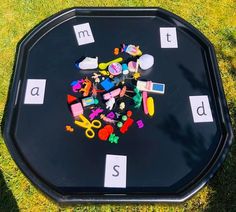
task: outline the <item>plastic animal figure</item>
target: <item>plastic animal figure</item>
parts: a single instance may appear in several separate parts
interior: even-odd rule
[[[82,80],[73,81],[71,84],[73,92],[78,92],[78,89],[79,91],[82,87],[82,83],[84,82],[83,78]]]
[[[89,95],[90,89],[92,86],[92,82],[89,80],[88,80],[87,76],[83,83],[85,85],[84,88],[82,88],[81,87],[80,92],[83,92],[83,96],[85,97]]]

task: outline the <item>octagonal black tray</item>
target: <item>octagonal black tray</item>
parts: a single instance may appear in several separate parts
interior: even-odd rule
[[[4,132],[5,141],[13,158],[21,170],[30,180],[35,185],[52,198],[60,202],[176,202],[183,201],[191,196],[204,186],[220,166],[228,150],[232,140],[232,129],[213,46],[204,35],[180,17],[160,8],[72,8],[61,12],[50,17],[37,26],[23,38],[18,47],[15,64],[13,80],[11,85],[5,117]],[[84,129],[78,129],[73,133],[69,133],[64,130],[65,125],[72,122],[66,103],[66,96],[70,91],[70,82],[83,76],[74,66],[74,62],[81,56],[99,56],[99,61],[106,61],[112,59],[113,48],[121,43],[134,44],[139,45],[143,52],[151,54],[155,57],[154,69],[144,77],[155,81],[166,84],[165,95],[154,95],[156,113],[154,119],[146,118],[142,111],[135,115],[144,119],[145,126],[142,130],[134,127],[115,145],[108,142],[101,142],[96,138],[90,141],[84,136]],[[104,187],[106,155],[124,155],[127,160],[126,186],[118,188]],[[46,79],[46,87],[43,104],[25,104],[26,83],[28,79]],[[73,26],[89,22],[95,42],[83,45],[78,45]],[[175,28],[177,35],[177,46],[170,48],[163,48],[160,38],[160,28]],[[193,114],[196,109],[201,118],[204,112],[208,118],[199,122],[193,119]],[[200,97],[194,100],[195,108],[190,103],[190,97]]]

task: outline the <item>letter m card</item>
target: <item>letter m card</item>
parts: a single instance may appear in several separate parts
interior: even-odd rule
[[[83,23],[85,24],[81,24],[73,26],[74,28],[74,30],[78,44],[78,45],[82,45],[91,43],[95,42],[94,39],[90,26],[90,24],[88,23]]]

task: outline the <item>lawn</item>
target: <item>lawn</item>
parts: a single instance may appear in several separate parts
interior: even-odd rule
[[[157,6],[168,10],[182,17],[206,35],[215,47],[221,75],[233,125],[234,133],[236,132],[236,0],[193,0],[195,1],[181,0],[168,1],[162,0],[157,1],[155,0],[109,0],[105,1],[95,0],[90,1],[62,0],[51,1],[47,0],[1,0],[0,13],[0,94],[0,120],[2,120],[4,108],[6,103],[9,84],[12,73],[17,43],[31,28],[49,16],[63,9],[78,6],[114,6],[118,7],[125,6],[136,6],[140,7]],[[19,210],[26,211],[111,211],[217,211],[236,211],[236,144],[234,142],[224,164],[217,173],[204,188],[188,201],[180,204],[106,204],[96,205],[92,204],[69,206],[65,206],[59,205],[46,197],[30,183],[20,171],[12,159],[1,136],[0,141],[0,211],[15,211]]]

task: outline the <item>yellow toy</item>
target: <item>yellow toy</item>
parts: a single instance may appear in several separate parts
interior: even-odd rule
[[[152,97],[148,97],[147,100],[147,104],[148,114],[151,116],[153,116],[155,111],[154,104],[154,99]]]
[[[110,64],[115,63],[119,63],[123,61],[123,59],[124,58],[120,57],[118,58],[117,58],[113,60],[106,63],[100,63],[98,67],[100,68],[98,69],[105,70]]]
[[[91,128],[97,128],[97,129],[101,127],[102,124],[101,123],[99,120],[93,120],[91,123],[84,115],[80,114],[82,115],[79,115],[79,117],[81,120],[82,121],[77,121],[76,119],[74,123],[78,126],[86,129],[85,132],[86,137],[91,138],[89,139],[94,138],[95,134],[94,130]]]

